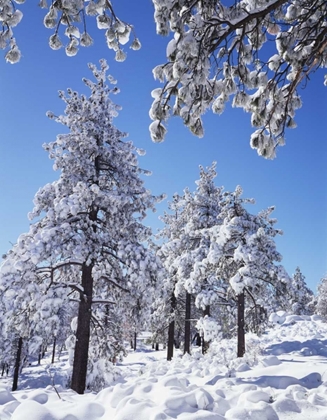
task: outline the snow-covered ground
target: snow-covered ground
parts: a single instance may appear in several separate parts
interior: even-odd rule
[[[138,351],[129,353],[128,357],[116,368],[122,372],[113,386],[102,390],[98,394],[90,393],[81,396],[65,388],[65,373],[68,365],[64,354],[49,370],[46,358],[39,367],[35,364],[25,368],[19,383],[19,391],[10,392],[11,378],[0,378],[0,420],[164,420],[168,419],[191,420],[217,420],[222,419],[245,420],[268,420],[287,419],[320,420],[327,419],[327,324],[321,321],[319,317],[277,317],[273,320],[280,323],[259,338],[254,335],[247,335],[247,356],[242,359],[234,359],[235,341],[223,341],[213,346],[211,353],[203,357],[197,348],[193,348],[193,356],[183,356],[177,352],[175,358],[170,362],[165,361],[165,351],[155,352],[141,342]],[[51,383],[56,384],[57,393]]]

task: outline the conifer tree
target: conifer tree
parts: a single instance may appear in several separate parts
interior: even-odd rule
[[[316,313],[323,317],[326,321],[327,319],[327,275],[320,280],[318,287]]]
[[[290,295],[291,293],[290,305],[293,313],[299,315],[312,315],[314,311],[314,295],[312,291],[308,288],[305,281],[305,277],[302,273],[299,267],[297,267],[292,277],[291,288]]]
[[[83,393],[85,389],[92,327],[101,329],[101,322],[96,316],[99,311],[103,313],[107,305],[114,305],[121,292],[128,293],[134,289],[143,288],[145,282],[152,282],[158,265],[150,250],[144,246],[151,232],[141,223],[148,209],[154,209],[156,200],[145,187],[140,175],[148,173],[139,168],[136,153],[143,154],[130,143],[123,140],[127,136],[112,124],[119,108],[111,100],[109,95],[118,90],[107,85],[107,63],[101,59],[99,68],[89,65],[95,80],[82,79],[91,92],[89,97],[68,89],[66,94],[59,91],[59,95],[66,105],[65,114],[58,117],[48,111],[48,117],[62,124],[68,129],[68,133],[59,135],[55,141],[44,145],[54,163],[53,168],[60,171],[59,179],[41,188],[35,195],[33,212],[29,215],[32,221],[29,232],[20,236],[17,243],[10,252],[2,268],[2,281],[9,281],[13,278],[20,278],[22,287],[28,288],[37,287],[39,292],[46,294],[49,290],[63,286],[75,301],[77,313],[76,342],[75,346],[71,387],[78,393]],[[106,355],[108,347],[106,337],[102,335],[102,355]],[[61,275],[64,268],[66,275]]]

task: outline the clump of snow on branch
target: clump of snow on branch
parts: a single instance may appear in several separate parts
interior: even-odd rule
[[[102,0],[95,2],[92,0],[85,2],[82,0],[67,0],[62,2],[58,1],[48,3],[47,0],[40,0],[39,7],[47,11],[42,22],[46,28],[53,30],[53,34],[49,38],[49,45],[51,49],[56,50],[64,48],[66,55],[71,57],[77,55],[79,47],[88,47],[93,44],[93,40],[87,29],[86,21],[90,18],[95,18],[98,29],[104,31],[105,38],[108,48],[114,50],[116,61],[124,61],[127,53],[123,51],[123,46],[129,42],[131,37],[134,38],[129,47],[134,50],[138,50],[142,47],[139,40],[136,36],[132,25],[122,20],[116,15],[111,0]],[[7,50],[5,57],[6,61],[12,64],[19,62],[21,57],[21,53],[14,37],[13,29],[19,24],[23,17],[23,13],[16,8],[16,4],[22,4],[26,0],[3,0],[0,5],[0,23],[2,26],[2,31],[0,34],[0,48]]]
[[[166,63],[156,66],[153,71],[154,78],[164,84],[164,88],[156,89],[156,94],[149,114],[155,123],[150,129],[153,141],[162,141],[166,132],[165,123],[171,115],[179,115],[185,124],[197,137],[202,137],[204,132],[202,120],[202,116],[210,107],[214,113],[222,114],[228,102],[234,107],[238,107],[251,114],[251,123],[255,130],[251,138],[250,144],[263,158],[272,159],[276,156],[276,148],[285,144],[285,128],[296,128],[295,112],[302,104],[298,91],[309,79],[310,74],[320,67],[326,67],[327,59],[327,40],[326,27],[327,3],[323,0],[318,0],[313,3],[306,0],[297,0],[290,2],[274,0],[268,1],[237,0],[233,3],[215,0],[186,2],[166,0],[153,0],[155,11],[154,16],[158,34],[165,35],[172,33],[173,38],[168,42],[166,52],[167,59]],[[160,127],[160,133],[153,128]],[[271,49],[275,43],[275,51]]]

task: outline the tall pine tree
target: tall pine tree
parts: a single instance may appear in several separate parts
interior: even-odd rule
[[[102,59],[100,68],[89,64],[96,82],[82,79],[91,92],[90,96],[81,95],[69,89],[58,94],[66,106],[65,115],[57,116],[48,111],[48,117],[67,127],[69,133],[58,135],[56,141],[44,145],[54,163],[54,169],[61,172],[58,180],[41,188],[34,197],[35,207],[29,217],[33,222],[28,233],[21,236],[6,260],[4,266],[5,276],[19,276],[32,264],[33,279],[44,292],[60,286],[66,287],[67,293],[74,292],[77,309],[77,325],[71,388],[82,394],[85,388],[89,354],[89,346],[92,328],[99,329],[99,318],[95,317],[96,313],[115,303],[121,293],[144,287],[144,282],[152,281],[157,267],[156,262],[144,243],[152,232],[141,223],[148,209],[154,209],[156,200],[145,187],[141,175],[147,172],[139,168],[136,153],[143,154],[130,143],[123,140],[127,136],[112,124],[119,108],[111,100],[109,95],[118,88],[111,89],[107,84],[107,63]],[[27,278],[22,278],[23,287],[29,287]],[[64,276],[59,275],[64,266],[66,271]]]

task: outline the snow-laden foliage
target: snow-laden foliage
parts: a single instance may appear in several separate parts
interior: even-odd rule
[[[194,194],[185,188],[183,196],[175,194],[169,206],[170,213],[165,213],[161,219],[165,225],[158,235],[165,240],[157,253],[164,266],[166,274],[161,291],[161,302],[156,302],[156,310],[154,314],[156,317],[160,313],[164,326],[167,321],[174,320],[180,325],[181,315],[185,317],[185,292],[191,293],[183,285],[194,265],[205,256],[205,247],[201,238],[201,229],[208,228],[215,224],[219,215],[219,205],[221,189],[215,186],[213,180],[216,174],[214,162],[211,167],[206,170],[200,166],[200,179],[196,182],[198,191]],[[197,315],[201,317],[202,308]],[[194,319],[194,313],[190,319]]]
[[[295,112],[302,104],[298,91],[308,81],[311,74],[319,67],[326,67],[327,59],[327,3],[323,0],[238,0],[234,2],[215,0],[200,1],[172,0],[153,0],[157,33],[163,35],[173,34],[173,38],[167,44],[167,62],[154,68],[154,78],[164,83],[164,87],[155,89],[152,94],[154,99],[149,115],[154,121],[149,128],[153,141],[162,141],[166,132],[164,122],[172,115],[180,115],[186,126],[196,135],[202,138],[204,130],[201,116],[210,108],[217,114],[223,113],[227,102],[231,100],[232,106],[241,108],[251,114],[251,122],[255,130],[251,137],[250,145],[263,157],[271,159],[275,157],[276,146],[285,144],[285,128],[295,128]]]
[[[74,350],[82,348],[81,340],[85,339],[85,347],[89,347],[88,335],[91,324],[93,333],[90,344],[90,352],[95,360],[105,357],[112,358],[121,352],[122,335],[116,336],[119,326],[113,326],[122,313],[130,311],[137,295],[154,281],[158,263],[145,244],[152,231],[141,223],[148,209],[153,209],[157,199],[145,188],[141,175],[145,172],[138,167],[137,150],[131,142],[124,141],[125,135],[112,124],[119,108],[108,97],[113,92],[106,82],[108,65],[102,59],[100,69],[90,63],[95,82],[84,78],[84,82],[91,92],[89,97],[68,89],[67,94],[59,91],[59,97],[67,104],[64,115],[56,116],[48,111],[48,117],[66,126],[69,133],[58,135],[56,141],[44,145],[54,163],[54,169],[60,171],[59,179],[41,188],[34,197],[34,210],[28,215],[32,221],[29,232],[21,235],[6,257],[1,267],[0,288],[3,305],[10,305],[4,309],[17,317],[17,328],[29,336],[30,324],[39,325],[40,319],[48,323],[41,332],[44,336],[50,328],[53,334],[62,328],[59,314],[69,295],[70,303],[78,313],[76,334],[79,345]],[[124,305],[115,305],[121,298],[121,293],[130,294],[129,300],[124,300]]]
[[[320,315],[326,320],[327,320],[327,276],[324,276],[321,280],[318,286],[317,302],[316,309],[316,313]]]
[[[290,286],[290,293],[291,297],[290,302],[290,306],[293,313],[297,315],[313,315],[314,311],[315,302],[315,298],[313,292],[308,288],[306,284],[305,277],[302,273],[299,267],[297,267],[294,274],[293,273],[292,280]]]
[[[43,22],[44,26],[54,32],[49,38],[49,45],[51,49],[56,50],[64,47],[67,56],[75,56],[78,52],[79,47],[90,47],[93,43],[93,39],[87,30],[86,21],[90,18],[95,18],[98,30],[104,30],[107,46],[115,52],[115,61],[124,61],[127,54],[123,51],[122,47],[128,43],[132,33],[133,39],[130,45],[130,49],[137,50],[141,49],[141,44],[139,40],[135,35],[134,30],[132,25],[125,22],[116,15],[111,0],[92,1],[74,0],[55,1],[48,4],[47,0],[40,0],[39,7],[46,10]],[[26,0],[2,0],[0,3],[0,23],[2,26],[2,31],[0,34],[0,48],[6,50],[5,60],[12,64],[19,62],[21,54],[14,36],[13,30],[20,22],[23,17],[22,11],[16,8]]]
[[[228,336],[235,331],[236,321],[236,301],[240,294],[245,293],[245,325],[248,330],[258,331],[262,322],[266,319],[268,313],[288,303],[287,289],[290,279],[283,266],[279,264],[282,258],[276,249],[274,237],[282,232],[274,227],[276,220],[270,217],[273,207],[254,215],[248,212],[245,206],[252,203],[252,199],[242,198],[242,189],[238,186],[233,193],[226,191],[221,187],[215,186],[214,182],[216,175],[214,162],[208,169],[200,168],[200,179],[196,182],[197,188],[192,194],[187,188],[182,196],[175,196],[170,208],[174,212],[163,217],[165,226],[160,234],[165,240],[158,253],[166,270],[166,279],[164,290],[169,290],[165,297],[169,308],[169,293],[174,293],[179,300],[187,291],[194,297],[196,307],[203,312],[198,324],[205,337]],[[217,328],[212,327],[215,321]]]

